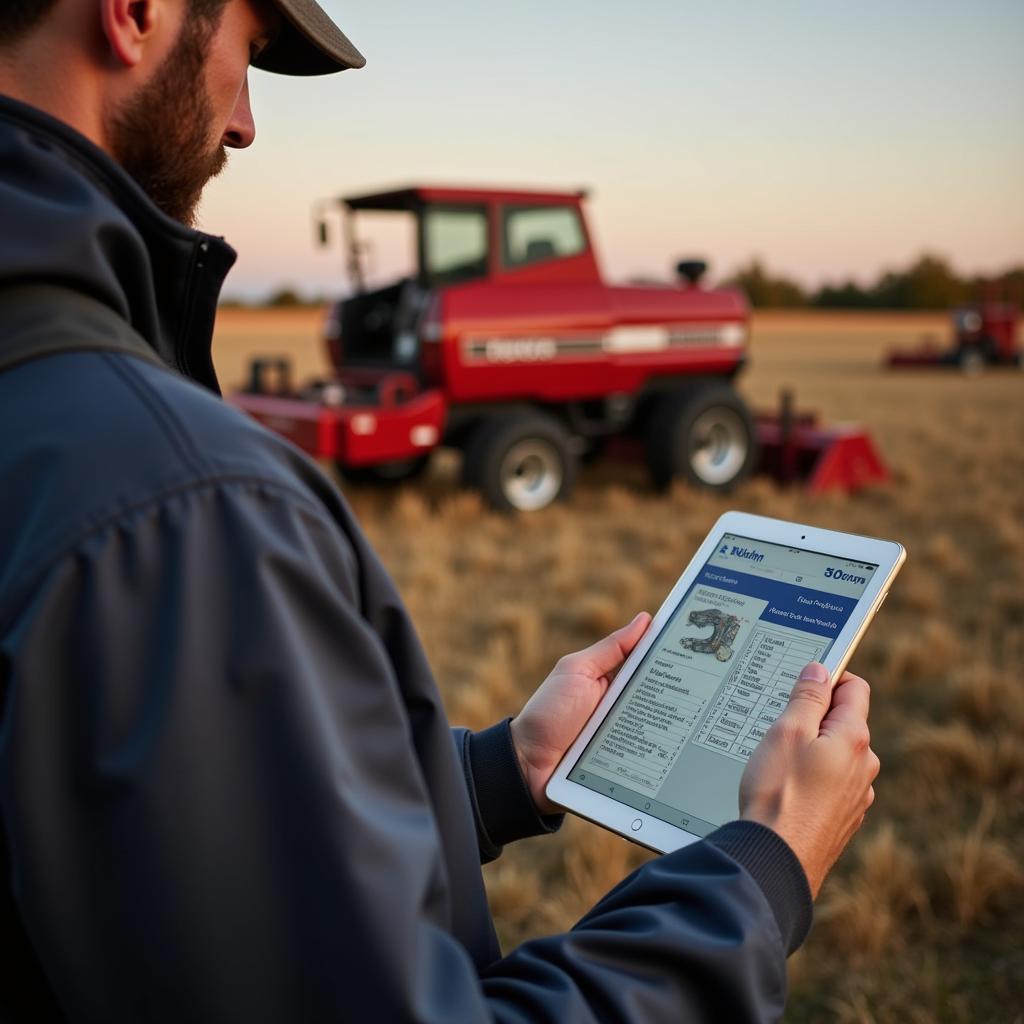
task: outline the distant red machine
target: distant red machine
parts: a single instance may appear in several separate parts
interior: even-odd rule
[[[1018,343],[1020,309],[1016,304],[1007,302],[983,302],[958,309],[953,313],[954,331],[954,345],[950,348],[942,348],[935,342],[927,342],[916,350],[891,352],[886,361],[888,366],[898,368],[947,367],[970,373],[979,372],[986,367],[997,366],[1024,368],[1024,351]]]
[[[732,486],[757,467],[759,433],[770,451],[774,443],[767,420],[755,421],[732,383],[746,361],[749,308],[737,290],[702,288],[703,261],[682,261],[677,285],[616,287],[603,282],[582,208],[585,193],[412,187],[340,200],[354,294],[331,309],[325,333],[334,375],[295,390],[286,359],[258,360],[253,365],[248,390],[234,397],[236,404],[316,457],[332,460],[346,475],[375,480],[405,480],[423,469],[432,450],[443,444],[463,451],[463,479],[500,509],[536,510],[569,493],[579,458],[622,439],[641,449],[656,485],[664,486],[677,476],[713,490]],[[355,214],[401,214],[415,221],[417,272],[385,287],[367,291]],[[784,444],[830,446],[826,432],[812,438],[799,423],[791,423]],[[850,469],[829,481],[853,487],[864,481]]]

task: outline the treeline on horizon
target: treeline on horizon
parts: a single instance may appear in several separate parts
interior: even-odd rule
[[[796,280],[771,271],[756,257],[721,284],[742,289],[754,308],[801,308],[879,310],[928,310],[947,309],[967,303],[989,300],[1024,301],[1024,265],[1013,267],[993,277],[962,276],[942,257],[925,253],[904,270],[884,270],[873,283],[863,286],[852,279],[837,283],[827,283],[816,289],[809,289]],[[320,307],[333,300],[322,294],[307,296],[290,284],[278,288],[263,299],[246,300],[226,296],[220,303],[223,308],[284,309]],[[644,278],[635,283],[650,283]]]
[[[798,308],[884,310],[927,310],[946,309],[969,303],[991,300],[1020,302],[1024,296],[1024,265],[1011,268],[993,277],[960,276],[948,261],[939,256],[924,254],[904,270],[884,270],[873,283],[863,286],[851,279],[838,283],[826,283],[816,290],[809,290],[795,280],[773,273],[758,259],[754,259],[723,283],[741,289],[755,308]]]

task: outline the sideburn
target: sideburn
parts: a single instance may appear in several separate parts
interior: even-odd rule
[[[189,14],[176,44],[149,82],[108,119],[107,132],[112,155],[165,214],[190,227],[194,224],[196,209],[206,183],[222,171],[227,161],[227,152],[218,140],[211,141],[215,115],[205,85],[205,65],[208,49],[220,19],[209,20]]]

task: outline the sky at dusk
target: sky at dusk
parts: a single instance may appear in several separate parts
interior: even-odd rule
[[[680,256],[705,256],[719,278],[754,256],[810,285],[851,275],[863,282],[926,251],[946,255],[962,272],[990,272],[1024,262],[1024,4],[1019,0],[859,0],[780,0],[687,4],[672,0],[521,0],[512,6],[450,0],[411,4],[390,0],[320,0],[369,61],[365,69],[319,79],[287,79],[253,71],[250,84],[259,137],[208,190],[199,226],[226,237],[241,253],[225,293],[256,298],[285,283],[310,292],[347,290],[339,247],[321,251],[314,245],[312,206],[317,199],[412,183],[503,185],[592,189],[589,214],[609,277],[666,276]],[[378,238],[373,259],[378,279],[401,272],[408,264],[405,236],[367,219],[364,234]]]

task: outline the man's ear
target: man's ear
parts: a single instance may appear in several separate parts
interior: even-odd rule
[[[103,31],[110,48],[110,53],[115,62],[126,68],[135,67],[142,60],[146,46],[156,30],[160,17],[165,15],[165,4],[160,0],[100,0],[101,15]]]

